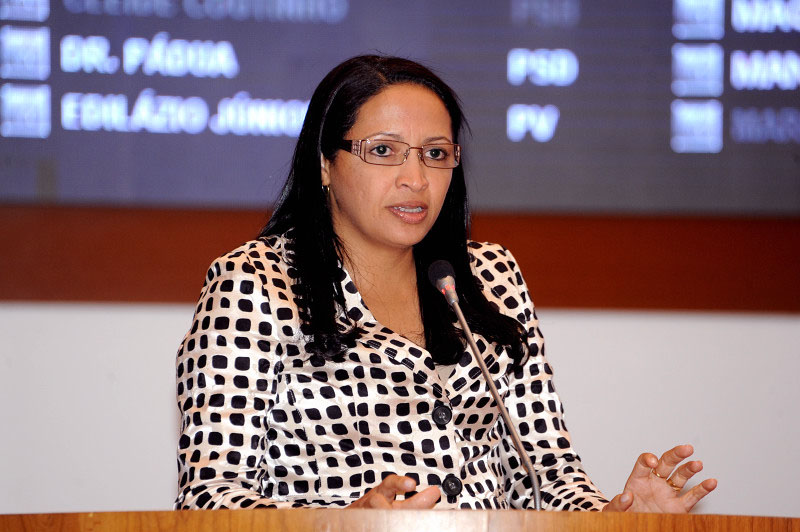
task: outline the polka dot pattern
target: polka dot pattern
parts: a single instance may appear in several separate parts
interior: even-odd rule
[[[360,297],[348,273],[343,268],[339,274],[346,300],[338,319],[343,328],[356,322],[365,332],[343,361],[331,362],[307,352],[293,287],[295,274],[286,259],[292,252],[292,242],[284,236],[249,242],[215,261],[208,271],[192,324],[179,350],[177,360],[177,392],[182,424],[178,447],[179,488],[176,508],[223,508],[347,506],[392,473],[413,477],[421,486],[438,485],[443,493],[438,508],[526,508],[533,505],[530,483],[472,355],[466,350],[446,381],[437,373],[430,353],[378,323]],[[504,349],[477,335],[476,342],[541,479],[544,508],[567,510],[598,510],[607,502],[583,471],[579,458],[572,449],[535,312],[526,287],[512,255],[500,245],[470,242],[473,270],[490,302],[525,326],[530,356],[525,366],[507,375],[510,359]]]

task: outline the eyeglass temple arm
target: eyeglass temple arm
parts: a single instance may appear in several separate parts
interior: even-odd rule
[[[349,152],[355,155],[360,156],[361,150],[361,146],[362,140],[342,140],[339,146],[339,148]]]

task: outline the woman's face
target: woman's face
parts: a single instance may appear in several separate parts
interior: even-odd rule
[[[452,177],[452,169],[430,168],[424,165],[418,156],[419,150],[412,149],[403,165],[397,166],[382,166],[367,163],[356,155],[340,150],[332,162],[323,157],[322,184],[329,186],[329,199],[334,229],[349,253],[357,255],[391,249],[407,249],[422,240],[434,223],[440,211]],[[388,87],[367,100],[359,110],[354,124],[345,136],[346,140],[374,139],[397,140],[417,147],[430,143],[453,143],[453,135],[449,113],[437,95],[427,88],[414,84],[396,84]]]

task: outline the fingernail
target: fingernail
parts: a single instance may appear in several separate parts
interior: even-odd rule
[[[620,502],[624,503],[628,503],[629,502],[631,497],[630,494],[626,493],[625,493],[621,496],[620,501]]]

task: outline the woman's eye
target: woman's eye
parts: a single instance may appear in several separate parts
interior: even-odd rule
[[[439,147],[435,147],[427,150],[427,154],[426,155],[429,159],[440,160],[447,158],[447,151],[443,148]]]
[[[370,150],[372,154],[382,157],[385,157],[391,155],[392,151],[391,147],[385,144],[380,144],[375,146]]]

